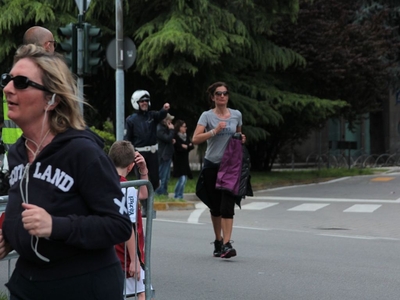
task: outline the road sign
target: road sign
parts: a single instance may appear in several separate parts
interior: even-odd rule
[[[136,58],[136,47],[133,41],[129,38],[124,37],[123,42],[123,54],[122,56],[125,70],[129,69],[133,64]],[[107,47],[106,53],[106,57],[107,61],[112,68],[116,70],[116,39],[113,39],[109,44]]]

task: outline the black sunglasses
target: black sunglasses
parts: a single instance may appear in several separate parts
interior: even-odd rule
[[[29,86],[48,92],[50,92],[44,86],[34,82],[28,79],[27,77],[23,76],[18,76],[12,77],[9,73],[5,73],[1,75],[1,78],[0,85],[3,89],[10,81],[13,81],[14,85],[15,88],[20,90],[25,89]]]
[[[147,102],[147,103],[151,100],[149,99],[142,99],[137,102],[142,103]]]
[[[230,94],[228,93],[230,92],[226,91],[221,92],[223,91],[218,91],[214,93],[214,95],[219,96],[224,95],[225,96]]]

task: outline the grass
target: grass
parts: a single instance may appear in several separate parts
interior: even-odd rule
[[[0,300],[7,300],[8,299],[7,294],[1,291],[0,292]]]
[[[354,168],[350,169],[346,168],[341,169],[339,168],[329,168],[331,169],[309,170],[290,170],[266,172],[251,172],[251,183],[253,190],[258,190],[276,187],[303,184],[316,183],[349,176],[370,175],[380,173],[387,170],[364,168],[365,169]],[[196,182],[200,172],[198,171],[193,171],[193,179],[188,179],[185,188],[185,193],[195,193]],[[183,201],[185,200],[178,200],[169,198],[166,196],[158,196],[156,195],[154,200],[157,202]],[[171,177],[168,186],[169,193],[173,193],[177,178]],[[131,176],[128,180],[135,180]]]

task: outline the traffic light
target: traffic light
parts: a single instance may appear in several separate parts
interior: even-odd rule
[[[98,67],[102,66],[102,61],[100,56],[103,49],[101,45],[98,40],[102,35],[101,29],[88,23],[84,23],[84,74],[89,75],[96,74]]]
[[[63,38],[62,42],[59,43],[59,48],[64,52],[64,56],[67,64],[72,72],[76,74],[77,68],[77,33],[76,24],[71,23],[63,27],[59,27],[57,31],[59,36]]]

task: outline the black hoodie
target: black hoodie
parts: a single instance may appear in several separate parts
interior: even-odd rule
[[[102,149],[103,145],[102,139],[89,130],[79,130],[69,129],[65,132],[58,134],[38,155],[29,168],[29,180],[26,192],[26,175],[23,179],[28,160],[24,137],[20,138],[11,148],[8,155],[10,171],[10,180],[9,201],[6,208],[6,217],[2,227],[5,238],[20,255],[15,268],[25,277],[31,280],[47,280],[60,279],[95,271],[119,262],[114,249],[114,245],[129,240],[131,233],[131,224],[122,200],[123,196],[117,172],[111,161]],[[37,257],[31,246],[31,236],[23,227],[21,215],[23,198],[29,203],[42,207],[52,216],[52,232],[50,238],[40,238],[37,247],[39,253],[51,261],[46,262]],[[33,237],[33,245],[37,238]]]

